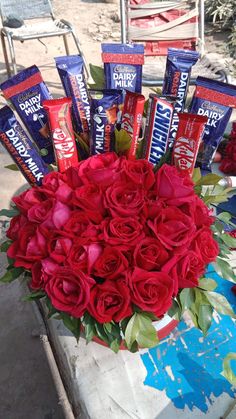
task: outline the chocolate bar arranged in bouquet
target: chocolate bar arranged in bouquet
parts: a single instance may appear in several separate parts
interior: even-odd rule
[[[14,209],[1,215],[12,217],[3,248],[7,252],[9,267],[0,282],[10,282],[26,270],[32,292],[27,299],[43,298],[52,315],[57,315],[77,338],[82,331],[88,342],[95,340],[117,352],[120,348],[135,352],[142,348],[153,348],[163,336],[159,323],[168,322],[168,333],[174,328],[187,308],[194,323],[205,335],[212,322],[214,310],[235,317],[233,309],[224,296],[214,291],[218,284],[207,276],[207,267],[214,262],[223,276],[236,282],[236,277],[227,260],[230,249],[236,247],[236,240],[225,233],[223,223],[229,221],[230,215],[213,216],[211,205],[227,198],[229,179],[220,184],[218,176],[210,174],[201,177],[201,169],[208,172],[236,102],[236,86],[198,76],[190,108],[186,104],[191,68],[199,60],[196,52],[170,48],[168,52],[162,94],[150,93],[147,102],[142,92],[142,66],[144,62],[144,46],[135,44],[103,44],[104,81],[99,69],[99,83],[89,86],[84,75],[84,60],[78,55],[54,58],[66,97],[53,98],[36,66],[25,69],[0,85],[4,96],[11,104],[0,109],[0,140],[30,185],[22,194],[13,197]],[[202,193],[212,185],[216,195]]]
[[[56,161],[59,171],[63,171],[70,166],[76,165],[77,159],[81,160],[89,156],[116,150],[116,140],[125,130],[130,146],[123,151],[128,159],[135,159],[138,155],[155,165],[159,164],[166,152],[172,153],[171,162],[180,170],[185,170],[192,175],[195,164],[205,170],[210,170],[210,166],[217,148],[221,140],[233,109],[236,105],[236,86],[201,77],[197,78],[196,87],[189,110],[186,109],[186,100],[192,67],[200,57],[197,52],[169,48],[163,85],[162,95],[151,93],[148,101],[146,118],[143,118],[145,98],[141,93],[142,85],[142,66],[144,62],[144,47],[139,44],[108,44],[102,44],[102,60],[104,64],[105,89],[96,89],[96,83],[90,91],[84,75],[83,59],[78,55],[55,58],[56,64],[67,99],[53,99],[36,65],[22,71],[0,85],[5,98],[10,101],[29,134],[27,142],[33,140],[32,152],[39,162],[52,163]],[[8,151],[16,162],[16,148],[13,154],[12,147],[7,147]],[[25,166],[19,164],[20,154],[17,163],[26,177]],[[47,173],[47,169],[41,164],[40,173]],[[6,110],[1,113],[6,115]],[[3,136],[0,140],[4,143]]]

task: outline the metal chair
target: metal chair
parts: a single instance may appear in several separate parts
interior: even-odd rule
[[[67,40],[67,36],[71,34],[79,54],[83,57],[85,64],[85,71],[87,76],[89,75],[88,68],[75,31],[72,25],[67,21],[63,19],[56,19],[53,12],[50,0],[0,0],[0,10],[3,26],[1,29],[1,40],[3,52],[7,73],[10,78],[13,71],[13,75],[17,73],[17,69],[15,53],[13,41],[19,41],[23,42],[28,40],[39,39],[49,37],[62,36],[63,38],[66,54],[69,55],[69,49]],[[13,16],[23,20],[23,25],[18,28],[10,28],[3,23],[12,18]],[[11,65],[9,64],[6,42],[7,40],[11,61]]]
[[[167,48],[163,54],[163,48],[158,45],[167,45],[172,46],[182,41],[183,48],[190,49],[196,49],[200,52],[201,57],[197,64],[193,66],[190,84],[195,84],[196,78],[199,75],[223,81],[229,81],[229,76],[226,70],[216,61],[212,61],[204,53],[204,0],[171,0],[163,1],[158,0],[150,2],[139,0],[120,0],[121,24],[121,39],[122,43],[133,42],[141,42],[149,46],[153,45],[153,51],[146,51],[145,55],[152,55],[149,60],[145,59],[145,64],[143,68],[143,86],[162,86],[164,77],[166,58],[162,55],[167,53]],[[162,24],[145,25],[145,19],[150,18],[152,19],[161,15],[166,21]],[[178,15],[176,19],[168,21],[166,12],[173,11]]]

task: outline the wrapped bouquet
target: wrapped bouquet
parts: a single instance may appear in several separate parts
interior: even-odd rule
[[[224,130],[215,121],[222,119],[210,114],[206,104],[197,108],[205,111],[196,112],[198,101],[203,101],[208,89],[206,80],[201,78],[189,113],[183,113],[185,95],[190,71],[173,73],[173,82],[168,92],[167,79],[164,99],[156,94],[150,96],[147,115],[144,110],[144,98],[139,91],[139,85],[130,85],[132,92],[117,91],[124,85],[107,85],[105,90],[87,92],[81,68],[81,59],[76,57],[59,58],[57,64],[67,96],[72,98],[74,137],[70,115],[71,98],[52,100],[36,66],[19,74],[1,85],[5,97],[11,100],[37,145],[37,150],[8,106],[0,110],[0,138],[29,182],[31,187],[12,199],[12,208],[0,213],[11,218],[6,240],[0,248],[7,253],[9,266],[0,281],[10,282],[25,273],[24,280],[28,281],[30,292],[26,300],[44,299],[50,315],[60,318],[77,338],[83,333],[87,341],[97,338],[116,352],[122,347],[134,352],[141,348],[153,347],[159,342],[155,324],[167,314],[178,321],[187,310],[194,324],[206,334],[211,324],[214,310],[235,317],[232,308],[224,296],[215,291],[217,283],[207,275],[207,264],[215,263],[216,270],[224,277],[235,283],[236,277],[227,259],[231,247],[236,247],[236,239],[224,231],[224,223],[232,224],[230,214],[225,212],[217,215],[213,206],[227,199],[228,190],[219,184],[221,177],[211,173],[202,177],[200,168],[194,168],[197,157],[203,169],[208,169],[214,150],[214,143],[210,136],[219,139]],[[125,49],[122,60],[106,48],[103,57],[106,64],[113,63],[114,80],[106,74],[108,81],[135,80],[128,77],[128,66],[141,67],[140,49],[131,57]],[[214,99],[219,109],[227,94],[235,100],[235,92],[232,86],[226,85],[227,93],[215,93]],[[185,61],[198,59],[186,52]],[[144,130],[143,115],[147,116],[145,134]],[[204,135],[204,128],[210,119],[210,126]],[[183,60],[183,52],[179,52],[178,58]],[[57,171],[53,165],[56,156]],[[171,51],[168,60],[174,59]],[[213,106],[208,99],[209,110]],[[203,137],[203,146],[198,150]]]

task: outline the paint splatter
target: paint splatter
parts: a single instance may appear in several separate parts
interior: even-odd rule
[[[222,316],[220,323],[218,319],[214,320],[207,337],[203,338],[202,334],[198,329],[191,328],[182,321],[171,337],[164,341],[158,346],[149,350],[140,356],[147,370],[147,375],[144,384],[148,385],[161,391],[165,390],[167,397],[171,399],[175,407],[179,409],[183,409],[187,406],[191,411],[195,407],[205,413],[208,411],[208,407],[213,401],[212,396],[219,397],[222,393],[227,393],[230,397],[234,398],[235,394],[230,384],[220,374],[222,370],[222,362],[227,353],[235,351],[236,331],[235,323],[227,316]],[[217,291],[224,293],[231,303],[236,309],[236,300],[230,289],[233,284],[221,279],[216,273],[212,272],[210,277],[216,279],[219,285]]]

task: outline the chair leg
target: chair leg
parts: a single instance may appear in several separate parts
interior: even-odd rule
[[[84,63],[84,67],[87,78],[89,78],[89,71],[87,63],[84,55],[81,49],[79,41],[77,36],[75,32],[74,31],[73,29],[71,32],[72,35],[77,48],[80,55],[83,59]]]
[[[11,69],[9,63],[7,51],[5,40],[5,36],[3,32],[1,30],[1,41],[3,53],[4,58],[5,62],[6,69],[8,77],[11,77]]]
[[[15,55],[14,47],[12,38],[10,34],[7,34],[7,41],[8,39],[10,53],[12,65],[13,74],[16,75],[17,73],[17,69]]]
[[[67,36],[65,35],[63,35],[63,39],[66,53],[67,56],[70,55],[68,43]]]

